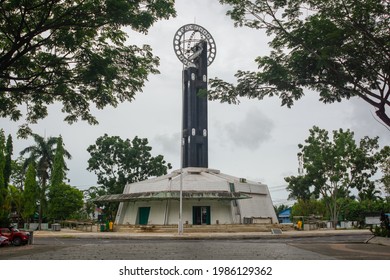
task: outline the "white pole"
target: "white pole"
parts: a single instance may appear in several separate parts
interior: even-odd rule
[[[183,168],[181,168],[180,179],[180,198],[179,215],[179,219],[178,234],[181,235],[183,234],[183,228],[182,211],[183,206],[182,191],[182,182],[183,172]]]
[[[182,117],[181,126],[180,131],[181,129],[181,136],[180,163],[180,167],[181,165],[180,174],[180,183],[179,202],[179,219],[178,230],[178,234],[181,235],[183,234],[183,226],[182,213],[183,203],[182,194],[183,174],[183,153],[184,141],[185,141],[183,133],[183,115]],[[184,92],[184,77],[182,77],[182,87],[183,85],[182,91],[182,95]],[[182,108],[184,100],[182,96],[182,98]],[[183,43],[184,45],[184,41],[183,39]],[[183,64],[183,68],[184,70],[184,66]],[[182,114],[184,113],[183,111]]]

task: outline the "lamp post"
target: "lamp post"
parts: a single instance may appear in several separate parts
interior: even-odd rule
[[[183,181],[183,167],[181,162],[180,179],[180,183],[179,202],[179,219],[178,230],[178,234],[181,235],[183,234],[183,222],[182,217],[183,199],[182,195]],[[183,146],[184,138],[182,138],[181,141],[181,161],[182,163],[183,155]]]

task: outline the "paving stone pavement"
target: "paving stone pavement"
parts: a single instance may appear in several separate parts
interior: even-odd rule
[[[183,260],[199,260],[216,259],[220,260],[231,259],[243,260],[268,259],[279,260],[283,259],[294,260],[330,260],[335,258],[310,250],[310,245],[300,246],[282,240],[278,241],[274,239],[287,239],[291,240],[304,237],[313,238],[324,236],[338,236],[347,235],[351,238],[355,235],[360,239],[366,235],[368,243],[390,245],[389,238],[380,239],[372,236],[368,230],[322,230],[302,232],[298,231],[291,231],[278,235],[262,232],[230,233],[185,233],[181,235],[174,233],[145,233],[101,232],[83,232],[66,229],[60,231],[40,231],[34,232],[34,245],[15,248],[10,248],[9,255],[2,249],[0,253],[0,259],[39,260],[60,260],[64,259],[85,260],[140,260],[144,259],[151,260],[168,260],[172,259]]]
[[[28,252],[29,247],[20,248],[26,250],[15,255],[10,255],[7,259],[11,260],[15,259],[22,260],[63,260],[67,259],[78,260],[173,260],[205,260],[209,259],[222,260],[252,260],[267,259],[280,260],[284,259],[295,260],[315,260],[334,259],[331,257],[322,255],[311,251],[303,250],[287,244],[271,244],[221,241],[216,243],[214,240],[198,241],[194,240],[190,241],[165,240],[159,243],[146,241],[132,242],[128,240],[124,240],[119,243],[109,243],[110,241],[98,243],[74,246],[62,245],[39,247],[44,245],[32,245],[35,247],[33,252]]]

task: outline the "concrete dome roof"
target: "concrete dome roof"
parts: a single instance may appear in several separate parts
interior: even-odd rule
[[[241,199],[250,198],[252,193],[259,195],[269,195],[268,189],[266,185],[259,183],[221,173],[219,170],[206,168],[197,168],[192,167],[181,170],[176,170],[166,175],[126,185],[123,194],[107,195],[97,198],[94,202],[116,202],[145,200],[179,199],[180,185],[182,185],[182,194],[184,199],[197,199],[201,198],[227,200]]]

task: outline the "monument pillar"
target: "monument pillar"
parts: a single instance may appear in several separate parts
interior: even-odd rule
[[[183,147],[182,158],[182,167],[201,167],[208,168],[208,129],[207,96],[207,69],[214,59],[216,52],[216,47],[212,36],[201,26],[194,24],[190,24],[182,27],[176,32],[174,39],[174,46],[176,54],[185,66],[182,72],[183,99],[182,118],[182,143]],[[188,32],[190,36],[186,38]]]

